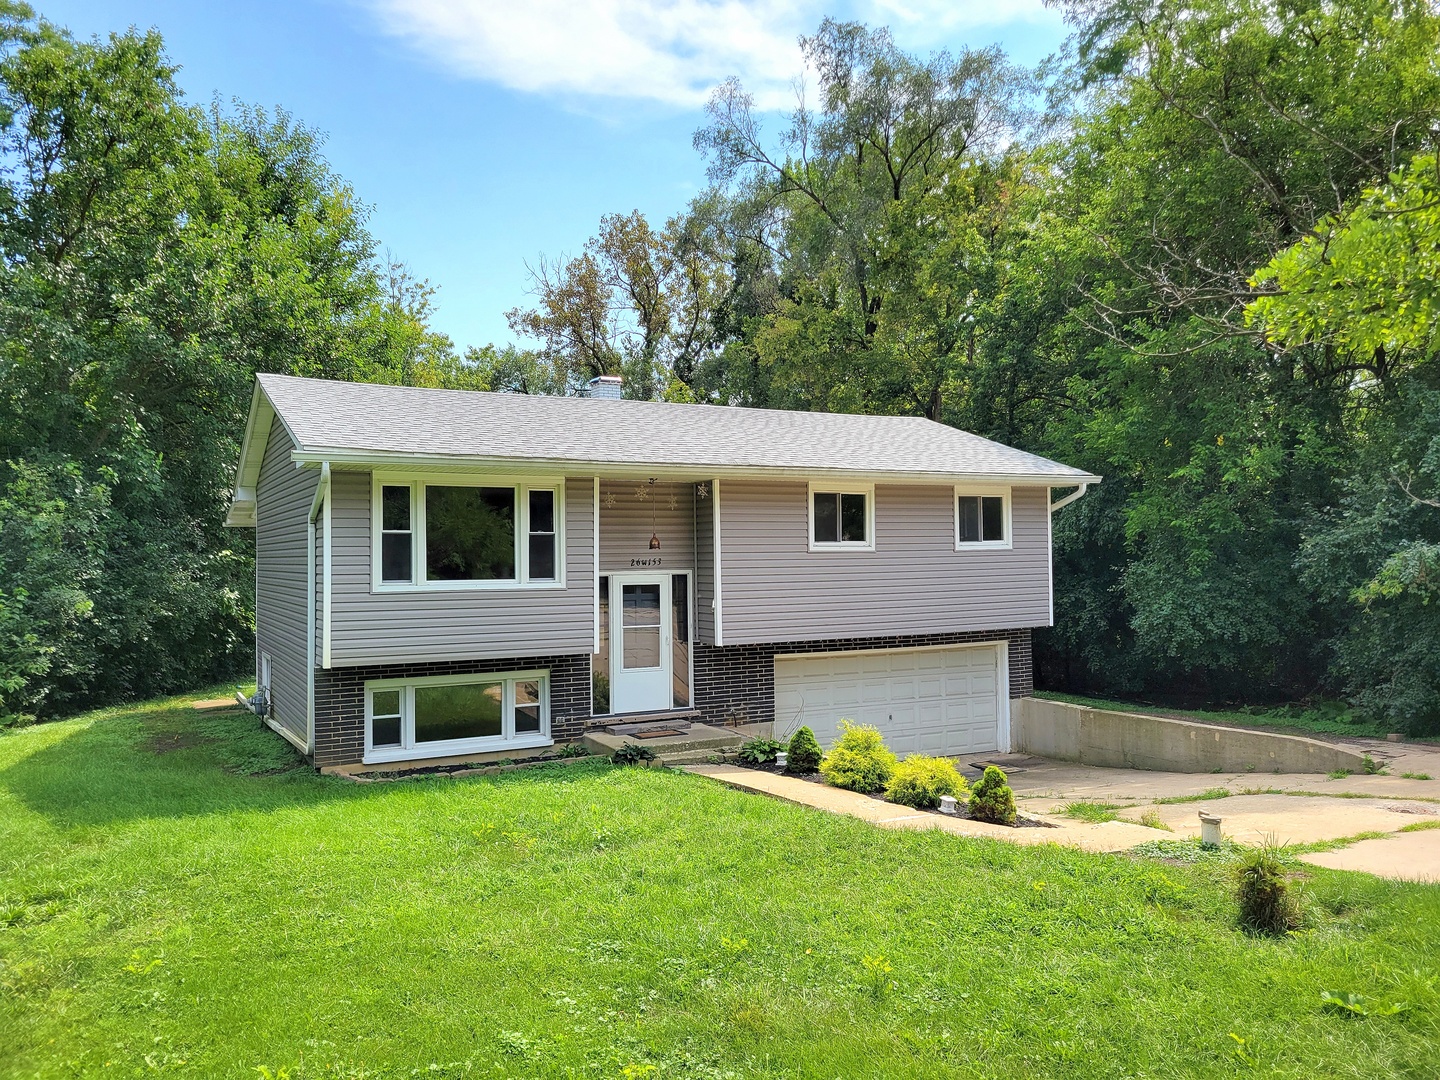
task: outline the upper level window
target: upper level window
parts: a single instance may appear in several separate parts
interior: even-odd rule
[[[1000,490],[989,492],[968,489],[956,489],[956,549],[963,550],[981,547],[1011,547],[1010,518],[1010,500],[1008,492]]]
[[[376,529],[379,539],[375,570],[377,583],[382,586],[414,585],[445,588],[459,585],[556,583],[561,560],[558,486],[474,484],[381,479],[376,481]]]
[[[873,550],[873,487],[838,488],[813,483],[810,487],[810,550],[841,548],[861,550]]]

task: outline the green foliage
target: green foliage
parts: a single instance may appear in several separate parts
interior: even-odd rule
[[[817,771],[823,757],[822,750],[809,725],[802,725],[791,737],[787,750],[787,771],[802,774],[809,774]]]
[[[993,765],[987,765],[980,780],[973,787],[969,802],[970,815],[973,819],[1003,825],[1013,825],[1017,815],[1013,792],[1002,769]]]
[[[1358,993],[1331,991],[1321,991],[1320,997],[1322,1008],[1340,1015],[1350,1017],[1390,1016],[1397,1015],[1408,1010],[1410,1006],[1404,1002],[1381,1003]]]
[[[638,765],[655,760],[657,755],[651,747],[631,742],[626,742],[614,752],[611,759],[616,765]]]
[[[886,788],[886,797],[889,801],[914,807],[932,809],[939,806],[941,796],[963,797],[967,784],[950,759],[912,754],[896,765]]]
[[[1245,930],[1258,934],[1281,935],[1300,928],[1303,921],[1303,912],[1297,892],[1290,882],[1284,847],[1268,839],[1260,846],[1243,850],[1235,870],[1238,885],[1237,894],[1240,910],[1240,923]]]
[[[1101,823],[1116,820],[1118,815],[1114,812],[1122,807],[1121,804],[1088,800],[1078,800],[1066,803],[1062,810],[1064,816],[1089,823]]]
[[[867,794],[883,791],[891,778],[897,763],[896,757],[885,745],[878,729],[870,725],[855,724],[847,720],[840,720],[841,735],[831,750],[820,763],[819,770],[827,784]]]
[[[748,765],[755,766],[774,763],[779,752],[785,749],[785,744],[777,740],[766,738],[756,738],[748,741],[739,748],[737,755],[740,761]]]

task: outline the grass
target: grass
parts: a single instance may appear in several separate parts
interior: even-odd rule
[[[1238,929],[1231,857],[1190,855],[1189,841],[1155,840],[1151,857],[1108,856],[894,830],[738,792],[689,774],[585,762],[482,777],[360,785],[314,774],[245,715],[200,716],[175,699],[25,729],[0,740],[0,1078],[167,1074],[191,1077],[390,1078],[461,1076],[767,1078],[1228,1076],[1240,1044],[1273,1076],[1427,1076],[1440,1035],[1440,889],[1307,867],[1314,912],[1305,933],[1267,941]],[[1322,990],[1411,1003],[1404,1014],[1345,1019],[1322,1007]]]
[[[1118,815],[1114,812],[1135,804],[1122,804],[1085,800],[1077,800],[1065,804],[1061,811],[1064,816],[1089,823],[1101,823],[1117,820]]]
[[[1401,777],[1407,779],[1427,781],[1434,778],[1429,774],[1422,772],[1402,772]]]
[[[1235,708],[1198,709],[1173,708],[1153,703],[1088,697],[1040,690],[1037,697],[1114,711],[1135,712],[1213,723],[1278,730],[1297,733],[1383,738],[1390,732],[1384,721],[1372,721],[1354,712],[1340,702],[1327,701],[1311,705],[1246,706]],[[1437,741],[1437,737],[1411,739],[1417,743]]]

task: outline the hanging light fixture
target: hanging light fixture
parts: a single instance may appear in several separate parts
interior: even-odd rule
[[[656,526],[656,511],[654,499],[651,499],[652,513],[652,536],[649,542],[649,549],[653,551],[658,551],[661,547],[661,543]],[[648,482],[652,489],[656,483],[656,478],[650,478]]]

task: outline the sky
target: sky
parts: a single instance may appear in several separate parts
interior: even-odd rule
[[[82,38],[135,26],[160,30],[186,96],[203,105],[215,95],[284,110],[326,136],[325,155],[372,211],[370,227],[380,246],[439,289],[434,324],[460,347],[513,340],[503,313],[528,301],[527,262],[579,251],[605,213],[640,210],[658,225],[705,187],[705,160],[690,145],[710,87],[734,74],[772,111],[767,129],[778,133],[804,71],[796,38],[814,30],[825,15],[888,26],[901,46],[916,52],[1000,43],[1019,63],[1034,64],[1058,49],[1065,34],[1059,15],[1038,0],[774,0],[232,0],[31,0],[42,15]]]

